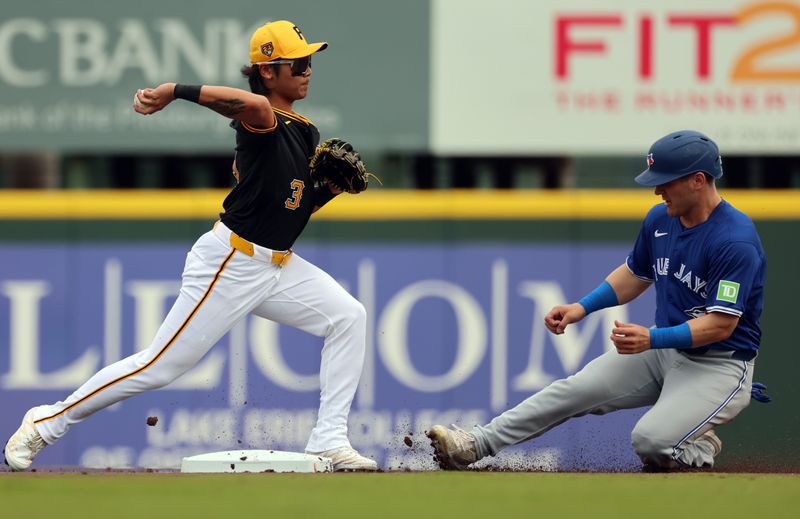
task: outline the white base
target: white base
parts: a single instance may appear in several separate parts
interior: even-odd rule
[[[267,450],[237,450],[210,453],[183,458],[181,466],[181,473],[233,473],[256,472],[286,472],[303,473],[332,472],[333,468],[331,459],[319,456],[301,453]]]

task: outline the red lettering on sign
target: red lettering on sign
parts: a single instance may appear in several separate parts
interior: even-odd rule
[[[733,16],[717,15],[673,15],[668,18],[668,24],[676,26],[687,25],[692,27],[695,31],[697,44],[696,65],[697,76],[702,79],[707,79],[710,74],[711,32],[714,27],[718,25],[734,25],[738,22]]]
[[[653,49],[652,20],[649,16],[645,16],[640,19],[639,28],[639,76],[643,79],[650,79],[652,76],[652,55]]]
[[[563,16],[556,16],[556,44],[555,48],[556,78],[565,80],[568,76],[568,59],[570,54],[579,52],[586,53],[603,54],[607,50],[604,41],[575,41],[570,38],[570,30],[572,26],[609,26],[616,27],[622,25],[622,16]]]

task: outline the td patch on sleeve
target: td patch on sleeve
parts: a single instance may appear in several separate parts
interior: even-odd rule
[[[740,284],[736,282],[724,280],[720,280],[716,299],[732,303],[736,303],[737,301]]]

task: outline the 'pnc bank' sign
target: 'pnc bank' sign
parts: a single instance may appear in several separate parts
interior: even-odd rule
[[[222,2],[196,0],[190,4],[152,0],[133,2],[90,0],[69,3],[57,0],[37,0],[33,2],[5,2],[0,20],[0,152],[16,153],[41,151],[135,153],[175,152],[229,153],[233,135],[225,119],[212,111],[177,103],[153,117],[143,118],[131,109],[135,90],[166,82],[220,85],[249,89],[240,67],[249,64],[249,39],[257,28],[268,21],[286,17],[297,23],[308,39],[329,41],[331,47],[315,65],[311,94],[294,108],[314,122],[324,135],[346,135],[363,150],[426,150],[428,43],[424,37],[408,39],[408,27],[427,28],[428,0],[373,3],[366,9],[363,0],[340,0],[337,4],[338,17],[331,18],[312,2],[299,2],[288,11],[277,11],[268,3],[237,0]],[[383,27],[379,38],[353,28],[374,26],[376,20],[394,20],[394,24]],[[356,82],[343,63],[359,63],[360,74]],[[386,103],[399,97],[407,98],[407,103]],[[403,63],[403,67],[382,67],[386,63]]]
[[[212,18],[202,21],[202,28],[177,18],[160,18],[145,20],[128,18],[112,24],[85,17],[73,18],[59,18],[48,21],[34,18],[12,18],[0,23],[0,81],[10,86],[30,88],[51,87],[54,81],[65,87],[114,86],[120,82],[124,74],[134,71],[150,84],[183,76],[187,69],[203,83],[236,83],[242,80],[238,69],[247,63],[247,49],[250,36],[260,23],[246,25],[239,20],[227,18]]]

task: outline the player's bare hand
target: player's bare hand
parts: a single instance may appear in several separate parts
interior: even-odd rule
[[[650,330],[646,327],[634,324],[628,324],[615,320],[615,326],[612,330],[610,337],[619,354],[636,354],[650,349]]]
[[[586,312],[583,306],[577,303],[565,305],[558,305],[552,308],[549,313],[545,316],[544,321],[548,330],[556,335],[563,334],[565,329],[569,324],[577,322],[585,318]]]
[[[161,110],[174,100],[174,93],[175,83],[164,83],[155,88],[149,88],[137,90],[135,96],[133,108],[138,113],[145,115],[153,114]]]

